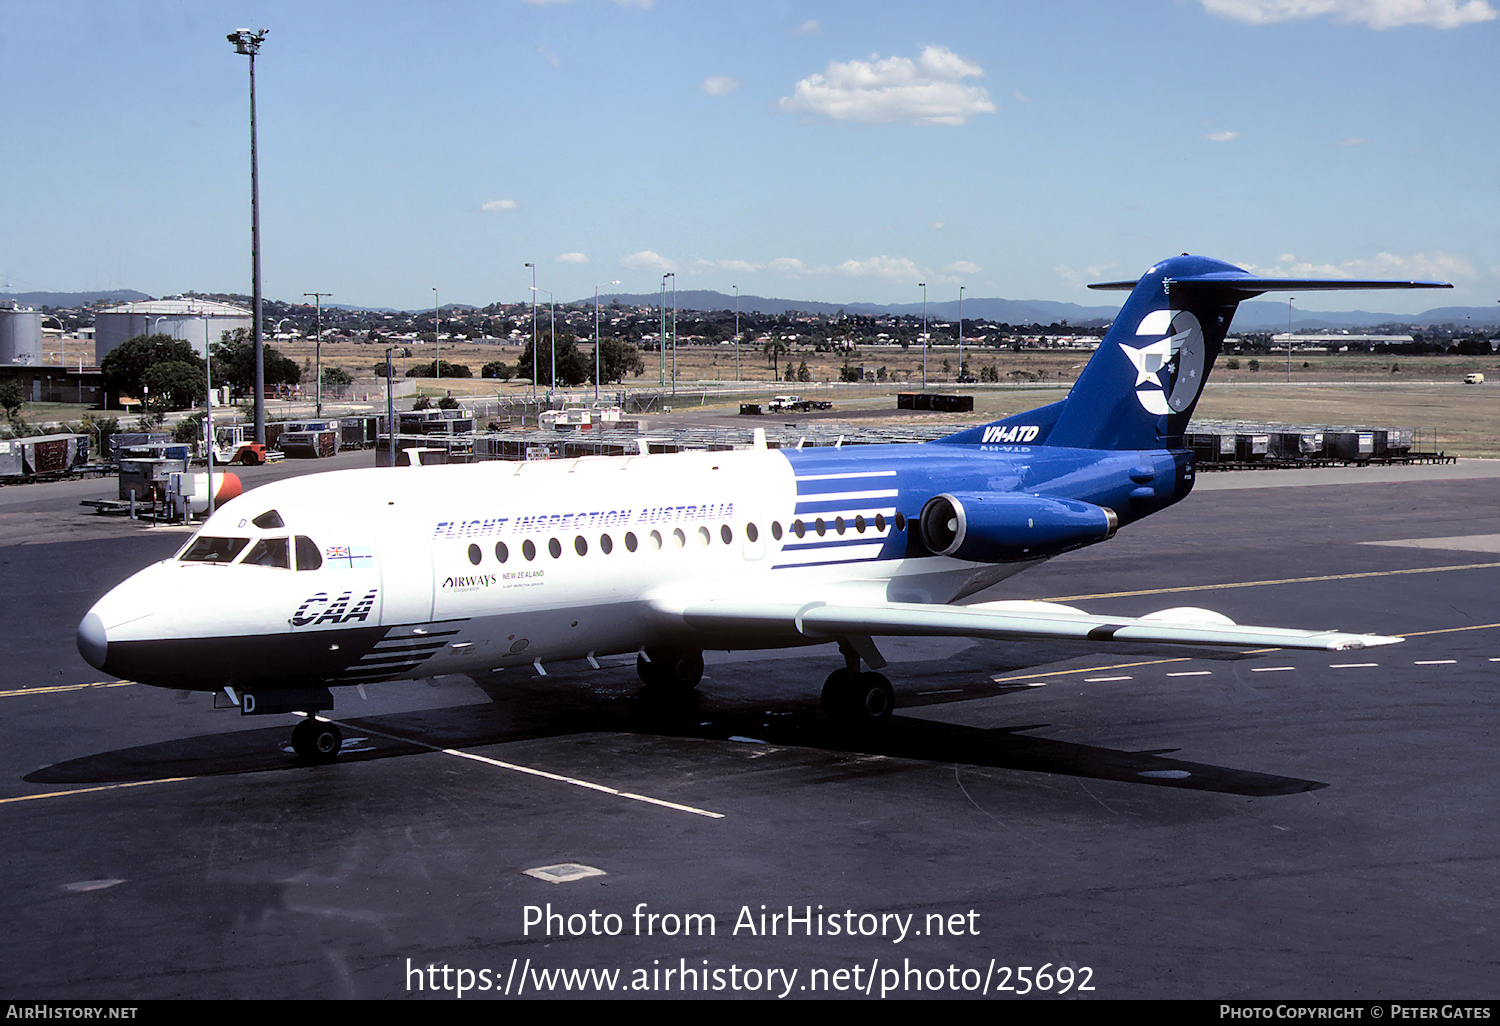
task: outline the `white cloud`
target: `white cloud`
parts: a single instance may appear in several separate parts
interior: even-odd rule
[[[941,221],[937,221],[932,223],[931,227],[935,230],[942,230],[945,226],[945,222]]]
[[[810,19],[805,21],[790,32],[794,35],[811,35],[818,34],[821,29],[819,22],[815,20]]]
[[[1347,23],[1362,23],[1377,30],[1415,24],[1436,28],[1451,28],[1497,18],[1497,10],[1486,0],[1201,0],[1207,12],[1255,25],[1328,16]]]
[[[980,273],[983,267],[968,261],[958,261],[948,265],[942,269],[945,274],[954,275],[970,275]]]
[[[798,82],[793,95],[779,100],[782,111],[867,123],[909,121],[919,124],[963,125],[970,116],[997,110],[986,90],[963,80],[983,76],[983,69],[942,47],[928,46],[917,59],[872,56],[869,61],[829,62],[824,74],[815,74]]]
[[[1107,279],[1107,273],[1117,266],[1113,261],[1089,266],[1082,273],[1066,265],[1059,264],[1053,268],[1053,272],[1063,279],[1069,285],[1075,287],[1081,287],[1091,282],[1098,282]]]
[[[613,2],[622,7],[630,7],[645,10],[652,8],[655,0],[613,0]]]
[[[1278,266],[1262,267],[1247,262],[1241,265],[1254,273],[1269,276],[1302,277],[1322,277],[1352,279],[1437,280],[1474,280],[1479,276],[1471,263],[1466,259],[1435,251],[1430,254],[1421,253],[1405,256],[1383,252],[1371,259],[1355,259],[1336,264],[1331,263],[1293,262],[1290,254],[1282,254]]]
[[[515,210],[518,207],[516,201],[509,199],[498,199],[488,201],[482,204],[482,210],[489,212],[499,212]]]
[[[781,257],[773,260],[766,265],[766,269],[781,273],[801,274],[805,272],[806,268],[804,264],[800,259],[788,257]]]
[[[1240,133],[1226,130],[1209,133],[1204,136],[1205,139],[1216,142],[1229,142],[1239,137]]]
[[[710,96],[724,96],[737,90],[741,84],[741,80],[727,76],[713,76],[704,79],[700,84],[700,88]]]
[[[590,262],[586,254],[579,252],[569,252],[558,255],[555,260],[561,263],[586,264]]]
[[[921,272],[910,259],[879,256],[860,261],[850,259],[832,268],[833,272],[852,277],[877,277],[897,279],[916,279],[922,277]]]
[[[560,59],[554,54],[544,45],[537,45],[537,52],[555,68],[560,67]]]
[[[652,251],[647,250],[638,252],[622,259],[621,264],[629,269],[654,271],[658,273],[675,272],[676,268],[675,264]]]

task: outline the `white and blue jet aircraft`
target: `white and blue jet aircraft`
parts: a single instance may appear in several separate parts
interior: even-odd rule
[[[1160,262],[1138,280],[1095,285],[1132,293],[1065,400],[925,444],[695,453],[343,471],[269,483],[225,504],[174,557],[139,571],[96,603],[77,629],[78,650],[92,666],[125,679],[173,689],[222,691],[246,713],[306,711],[293,734],[293,748],[306,759],[332,758],[342,743],[337,725],[314,715],[333,706],[330,687],[554,664],[636,652],[639,675],[651,689],[690,689],[703,675],[703,652],[837,644],[844,662],[823,684],[823,707],[834,717],[855,723],[882,722],[895,704],[876,639],[897,636],[1103,640],[1350,650],[1399,642],[1396,637],[1240,625],[1204,609],[1170,609],[1138,618],[1095,615],[1065,605],[1019,601],[956,603],[1056,554],[1108,540],[1122,527],[1184,499],[1194,485],[1194,458],[1181,439],[1240,300],[1275,290],[1451,287],[1447,283],[1266,278],[1216,260],[1185,255]]]

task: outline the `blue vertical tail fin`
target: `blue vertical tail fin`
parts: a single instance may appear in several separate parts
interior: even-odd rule
[[[1444,282],[1301,279],[1260,277],[1226,262],[1185,254],[1157,263],[1137,281],[1102,283],[1090,287],[1132,291],[1093,357],[1079,376],[1041,445],[1104,450],[1141,450],[1175,446],[1185,430],[1240,302],[1269,291],[1452,287]]]

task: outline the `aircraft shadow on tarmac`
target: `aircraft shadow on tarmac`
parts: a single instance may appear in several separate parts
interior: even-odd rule
[[[855,732],[834,726],[805,691],[747,698],[747,690],[733,686],[733,669],[715,666],[714,693],[658,697],[640,687],[632,668],[608,668],[590,675],[553,674],[544,679],[504,674],[474,678],[492,702],[369,717],[337,715],[346,739],[340,763],[430,752],[435,748],[469,749],[493,744],[595,733],[635,734],[723,741],[727,739],[949,764],[961,764],[1253,796],[1286,795],[1324,788],[1326,783],[1167,758],[1172,749],[1131,752],[1031,736],[1044,722],[983,729],[897,715],[881,729]],[[55,785],[93,784],[290,769],[303,764],[289,751],[290,719],[256,730],[236,730],[106,752],[44,767],[22,778],[29,783]],[[898,688],[898,706],[912,707],[944,703],[944,697],[916,696],[917,687]],[[995,696],[1016,688],[995,683],[986,690]],[[984,697],[971,684],[962,698]]]

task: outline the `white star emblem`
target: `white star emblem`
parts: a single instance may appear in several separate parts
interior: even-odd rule
[[[1172,343],[1179,340],[1182,336],[1174,336],[1137,348],[1122,344],[1120,348],[1136,368],[1137,376],[1135,385],[1148,384],[1160,385],[1158,374],[1170,361],[1174,354]]]

